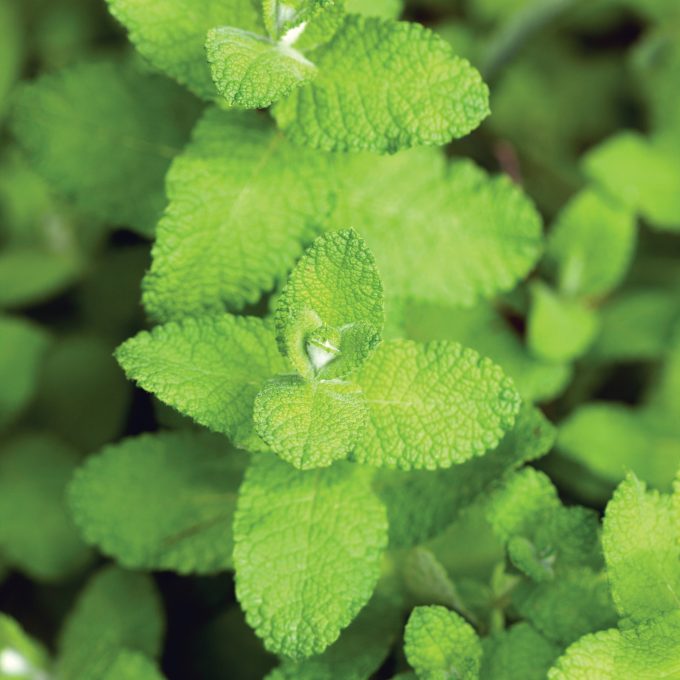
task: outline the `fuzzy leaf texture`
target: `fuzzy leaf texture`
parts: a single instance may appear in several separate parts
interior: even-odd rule
[[[680,524],[674,510],[670,496],[662,495],[655,491],[647,491],[645,484],[630,473],[617,489],[606,510],[602,540],[613,597],[620,614],[637,622],[669,612],[680,610]]]
[[[262,292],[273,288],[302,253],[304,244],[313,239],[330,209],[330,191],[327,178],[329,159],[312,151],[291,147],[265,118],[250,114],[228,113],[211,108],[198,124],[191,143],[172,165],[167,180],[168,208],[158,227],[151,269],[144,282],[144,304],[151,316],[160,321],[240,307],[259,298]]]
[[[140,53],[153,65],[193,91],[202,98],[211,99],[217,96],[205,55],[205,42],[207,31],[218,26],[234,26],[241,29],[261,33],[264,29],[256,4],[252,0],[108,0],[109,9],[113,15],[128,31],[130,39]]]
[[[427,606],[414,608],[407,623],[404,636],[404,649],[408,662],[415,670],[420,680],[474,680],[479,677],[479,673],[482,650],[480,642],[473,628],[459,615],[440,606]]]
[[[365,360],[369,352],[378,341],[384,322],[382,283],[372,253],[352,229],[324,234],[316,240],[296,265],[278,301],[275,316],[279,342],[293,363],[303,375],[319,373],[325,377],[336,377],[350,371]],[[334,344],[332,337],[315,339],[311,332],[327,326],[329,337],[336,329],[338,337]]]
[[[277,0],[262,0],[264,22],[268,32],[273,40],[277,40],[283,37],[290,30],[307,22],[324,9],[331,8],[336,4],[334,0],[288,0],[284,2]]]
[[[76,474],[69,490],[71,512],[85,539],[129,569],[172,570],[181,573],[213,573],[232,567],[232,523],[237,491],[247,460],[245,455],[226,446],[223,438],[206,433],[180,432],[140,436],[107,447],[100,453],[89,458]]]
[[[371,478],[367,470],[347,463],[337,463],[330,468],[302,473],[274,456],[262,454],[253,459],[240,492],[234,524],[236,583],[236,594],[248,621],[269,650],[293,659],[319,654],[332,644],[370,598],[378,578],[380,560],[387,541],[387,523],[384,508],[371,489]],[[332,550],[328,542],[332,535]]]
[[[59,640],[58,676],[64,680],[109,680],[107,676],[119,653],[125,649],[141,652],[153,658],[160,653],[164,626],[161,600],[149,576],[124,571],[110,565],[97,572],[86,584],[67,619]]]
[[[45,75],[19,90],[13,120],[13,130],[37,169],[52,185],[77,203],[88,214],[116,225],[131,227],[146,236],[151,236],[165,206],[164,177],[173,158],[185,144],[199,112],[198,103],[170,81],[158,76],[144,74],[135,65],[110,61],[96,62],[72,66],[53,75]]]
[[[306,87],[299,89],[275,108],[277,123],[293,141],[329,151],[351,151],[370,150],[384,153],[419,145],[440,145],[467,134],[477,127],[488,114],[488,90],[477,71],[465,60],[454,56],[449,45],[435,33],[418,24],[348,15],[331,42],[305,55],[318,66],[318,77]]]
[[[331,465],[336,460],[346,458],[363,430],[367,415],[367,408],[360,388],[352,383],[336,381],[319,381],[307,382],[296,376],[280,376],[269,381],[255,399],[254,418],[256,431],[276,454],[299,469],[304,470]]]
[[[154,394],[162,401],[212,430],[228,435],[236,445],[251,450],[261,449],[263,444],[253,429],[252,413],[255,397],[266,380],[272,376],[285,370],[285,364],[278,350],[274,334],[265,321],[254,317],[238,317],[225,314],[184,320],[181,324],[173,322],[141,333],[121,345],[116,352],[116,357],[130,379],[134,380],[144,389]]]
[[[513,425],[520,406],[520,398],[511,381],[494,363],[455,343],[443,341],[420,344],[411,341],[395,340],[383,343],[368,359],[355,378],[363,390],[369,410],[367,425],[352,456],[358,461],[372,465],[406,469],[427,469],[446,468],[481,455],[495,446]]]
[[[272,42],[269,38],[231,27],[220,27],[209,31],[206,46],[213,81],[222,99],[228,107],[242,109],[266,108],[315,76],[317,68],[297,50],[285,44]]]

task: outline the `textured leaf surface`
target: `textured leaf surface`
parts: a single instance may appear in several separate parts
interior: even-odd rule
[[[674,512],[670,496],[661,495],[655,491],[647,491],[644,484],[631,474],[621,483],[607,507],[604,521],[603,542],[608,574],[614,600],[621,614],[638,622],[671,611],[680,610],[680,526]]]
[[[78,463],[78,453],[51,437],[40,435],[26,435],[4,443],[0,451],[0,551],[7,562],[39,581],[54,581],[70,576],[85,566],[89,558],[89,554],[68,514],[65,499],[66,486]]]
[[[239,307],[256,300],[262,292],[273,288],[276,280],[282,278],[302,252],[304,244],[312,239],[329,210],[329,194],[326,157],[312,151],[291,147],[264,118],[250,114],[229,113],[211,109],[197,126],[193,141],[172,165],[167,182],[169,204],[165,217],[159,222],[151,270],[145,281],[144,303],[150,314],[160,321]]]
[[[272,42],[269,38],[233,27],[220,27],[209,31],[206,46],[212,77],[218,92],[229,107],[244,109],[266,108],[279,99],[288,95],[295,88],[313,78],[317,68],[297,50],[288,45]]]
[[[336,460],[346,458],[363,429],[367,414],[366,404],[360,389],[352,383],[336,381],[321,381],[307,382],[296,376],[282,376],[268,382],[255,400],[254,417],[256,431],[276,454],[299,469],[304,470],[331,465]]]
[[[140,53],[156,67],[190,88],[193,92],[204,98],[213,98],[216,94],[205,55],[205,39],[208,31],[217,26],[233,26],[246,30],[259,31],[263,29],[256,3],[251,0],[134,0],[108,0],[110,12],[128,29],[130,39]]]
[[[285,365],[276,345],[274,334],[262,319],[251,317],[236,317],[225,314],[170,323],[139,334],[119,347],[115,355],[129,378],[134,380],[144,389],[154,394],[162,401],[212,430],[228,435],[237,446],[261,448],[262,443],[253,431],[252,416],[254,400],[265,380],[285,370]]]
[[[125,649],[141,652],[154,658],[160,652],[164,627],[161,600],[149,576],[124,571],[110,566],[99,571],[89,581],[80,595],[63,628],[59,645],[58,666],[59,677],[65,680],[100,680],[105,677],[120,652]]]
[[[548,674],[549,680],[618,680],[622,678],[633,678],[641,680],[658,680],[662,678],[676,678],[680,672],[680,613],[676,612],[669,616],[622,630],[612,629],[585,636],[569,648]]]
[[[263,454],[254,458],[240,492],[234,526],[236,581],[236,593],[249,623],[263,640],[267,649],[295,659],[321,653],[332,644],[370,598],[378,578],[380,558],[387,541],[387,523],[384,508],[371,489],[368,471],[357,466],[340,462],[330,468],[302,473],[273,456]]]
[[[104,680],[164,680],[164,676],[160,672],[157,666],[143,654],[136,652],[126,650],[119,653],[104,677]]]
[[[440,606],[429,606],[414,608],[406,626],[404,638],[404,650],[409,663],[422,680],[473,680],[479,677],[479,673],[482,650],[480,642],[473,628],[459,615]]]
[[[635,248],[636,228],[633,212],[609,199],[605,194],[592,190],[585,190],[572,199],[559,215],[550,233],[547,256],[557,270],[558,287],[564,294],[592,296],[604,296],[619,284],[627,272]]]
[[[344,23],[328,44],[307,55],[319,68],[318,76],[308,87],[298,90],[276,107],[275,114],[280,126],[292,140],[324,150],[368,150],[390,152],[415,145],[439,145],[467,134],[477,127],[488,114],[488,89],[475,69],[465,60],[454,56],[449,45],[433,32],[416,23],[403,23],[348,14]]]
[[[472,306],[480,297],[490,297],[501,291],[509,290],[534,267],[542,249],[542,221],[530,199],[506,176],[491,177],[469,160],[456,161],[447,166],[440,151],[433,149],[419,149],[381,158],[365,154],[342,157],[336,161],[339,186],[338,204],[332,222],[339,228],[355,226],[375,256],[387,295],[450,305]]]
[[[0,428],[6,425],[23,409],[31,397],[35,388],[42,358],[48,346],[48,339],[45,333],[37,326],[24,320],[0,316]]]
[[[199,111],[196,101],[171,82],[161,77],[144,74],[133,66],[113,61],[102,61],[70,67],[53,75],[46,75],[20,90],[14,116],[14,131],[36,167],[53,186],[77,202],[79,206],[93,216],[117,225],[132,227],[146,235],[151,235],[165,205],[164,178],[171,161],[184,145]]]
[[[340,677],[344,680],[364,680],[372,675],[380,666],[389,652],[390,647],[396,636],[399,616],[393,605],[376,595],[342,634],[323,654],[300,661],[286,661],[267,676],[267,680],[335,680]]]
[[[230,448],[222,437],[205,433],[179,432],[139,436],[107,447],[96,456],[91,456],[76,474],[69,490],[71,512],[86,540],[129,569],[172,570],[182,573],[211,573],[230,568],[232,563],[232,523],[237,491],[246,465],[246,456]]]
[[[520,404],[520,399],[512,383],[494,363],[455,343],[440,341],[421,345],[411,341],[395,340],[383,343],[361,368],[356,380],[363,390],[369,410],[367,425],[353,455],[356,460],[374,465],[407,469],[448,467],[481,455],[498,444],[504,433],[513,426]]]
[[[276,40],[283,38],[288,31],[305,23],[302,29],[306,28],[306,23],[323,9],[332,7],[336,4],[334,0],[288,0],[284,2],[277,0],[262,0],[264,22],[270,36]]]
[[[677,147],[663,139],[650,140],[635,132],[622,132],[607,140],[588,154],[584,162],[587,174],[626,206],[639,212],[652,226],[675,231],[680,230],[680,164]]]

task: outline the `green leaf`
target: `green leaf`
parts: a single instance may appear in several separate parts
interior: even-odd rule
[[[43,356],[48,346],[48,338],[44,331],[32,323],[21,319],[0,316],[0,430],[17,416],[30,400],[35,389]]]
[[[433,32],[418,24],[349,15],[330,42],[306,56],[318,66],[318,76],[309,86],[298,90],[277,105],[275,115],[279,125],[293,141],[329,151],[370,150],[384,153],[418,145],[440,145],[467,134],[477,127],[488,114],[488,89],[475,69],[465,60],[454,56],[449,45]]]
[[[185,143],[199,110],[196,102],[167,79],[143,73],[132,65],[109,60],[71,66],[53,75],[44,75],[34,82],[23,86],[18,94],[13,121],[14,132],[37,169],[54,187],[76,202],[86,212],[104,221],[133,228],[150,237],[165,205],[164,178],[171,161]]]
[[[356,224],[376,259],[385,290],[391,296],[441,304],[472,306],[476,301],[510,289],[533,269],[542,250],[542,221],[531,200],[506,176],[490,177],[470,160],[459,160],[446,165],[440,149],[418,149],[388,157],[377,157],[367,154],[344,156],[337,161],[339,189],[338,204],[332,220],[337,229]]]
[[[70,254],[51,253],[29,248],[9,248],[0,254],[0,308],[14,308],[42,302],[52,296],[61,292],[76,279],[81,269],[81,262]]]
[[[107,0],[111,14],[128,29],[130,39],[140,53],[155,66],[191,89],[196,94],[207,99],[215,98],[216,93],[205,56],[205,38],[208,31],[217,26],[235,26],[242,29],[262,32],[263,28],[255,2],[251,0],[166,0]]]
[[[336,4],[335,0],[288,0],[284,3],[280,0],[262,0],[264,22],[268,32],[273,40],[282,39],[282,42],[286,42],[285,35],[289,30],[302,26],[303,32],[307,22],[324,9],[331,8]],[[297,31],[293,31],[293,36],[296,37]]]
[[[23,55],[23,28],[21,24],[21,13],[18,5],[11,0],[0,0],[0,120],[4,117],[8,99],[8,95],[19,73]]]
[[[414,604],[419,605],[438,605],[462,611],[462,605],[460,597],[444,566],[440,562],[430,549],[418,546],[412,549],[404,557],[401,566],[401,574],[404,586]]]
[[[634,215],[629,210],[597,191],[589,189],[576,194],[560,213],[550,233],[547,254],[548,261],[555,267],[559,290],[566,295],[599,296],[606,295],[619,284],[626,274],[634,253],[636,230]]]
[[[48,653],[43,646],[29,636],[13,618],[0,612],[0,680],[37,680],[48,677],[47,672],[51,664]]]
[[[404,340],[393,340],[381,344],[361,368],[356,378],[364,393],[369,410],[369,420],[353,454],[357,461],[373,465],[409,469],[434,469],[462,463],[495,447],[506,432],[512,428],[520,406],[520,399],[512,383],[495,364],[473,351],[447,341],[430,342],[424,345]]]
[[[286,661],[267,676],[266,680],[338,680],[364,680],[374,674],[388,655],[390,647],[398,633],[399,615],[394,606],[376,594],[369,603],[343,633],[323,654],[300,661]]]
[[[244,455],[229,448],[221,437],[201,432],[178,432],[139,436],[107,447],[100,453],[90,457],[76,473],[69,489],[69,498],[72,515],[88,543],[95,545],[128,569],[171,570],[184,574],[192,573],[209,574],[232,568],[232,522],[237,490],[247,461]]]
[[[119,653],[104,677],[104,680],[164,680],[164,676],[160,672],[157,666],[143,654],[136,652],[126,650]]]
[[[378,341],[384,322],[382,283],[372,254],[353,230],[344,230],[320,236],[296,265],[278,301],[276,309],[276,324],[280,344],[303,375],[323,372],[324,377],[338,377],[364,362],[368,354]],[[334,344],[331,337],[314,339],[310,333],[323,326],[337,330],[338,337]]]
[[[254,458],[240,491],[234,525],[236,581],[236,593],[249,623],[263,640],[267,649],[294,659],[321,653],[332,644],[370,598],[378,578],[381,555],[387,542],[387,523],[383,506],[371,490],[369,472],[355,465],[337,463],[330,468],[302,473],[273,456],[263,454]],[[329,536],[334,537],[331,551],[328,542]]]
[[[488,493],[491,488],[524,462],[538,458],[548,452],[554,442],[555,430],[538,409],[525,407],[520,411],[514,428],[503,438],[498,447],[479,458],[475,458],[447,470],[427,471],[409,471],[380,469],[376,476],[376,488],[387,508],[390,528],[390,546],[395,547],[406,547],[421,543],[442,531],[455,520],[463,509],[473,503],[481,494]]]
[[[481,644],[473,628],[459,615],[440,606],[415,607],[410,616],[405,630],[404,641],[404,650],[409,663],[415,670],[419,678],[423,680],[474,680],[479,677],[480,664],[482,653]]]
[[[480,680],[545,680],[548,671],[559,652],[559,648],[544,637],[531,626],[524,622],[520,622],[505,630],[483,639],[482,644],[484,652],[481,667]]]
[[[162,401],[207,427],[230,437],[235,445],[250,450],[263,448],[263,444],[253,429],[252,415],[254,400],[266,379],[285,370],[285,364],[277,348],[274,334],[264,320],[253,317],[237,317],[225,315],[190,318],[181,323],[171,323],[154,328],[151,332],[142,332],[119,347],[115,355],[130,379],[134,380],[144,389],[154,394]]]
[[[67,512],[65,489],[80,459],[75,451],[49,436],[36,434],[18,437],[3,444],[0,450],[0,551],[7,562],[38,581],[57,581],[72,575],[82,569],[89,560],[90,552],[83,543]]]
[[[112,356],[113,346],[96,338],[83,335],[74,335],[56,341],[46,354],[33,410],[36,418],[45,428],[87,453],[97,449],[120,435],[124,428],[131,400],[130,386]]]
[[[220,27],[209,31],[206,47],[213,80],[217,90],[228,107],[242,109],[266,108],[316,76],[316,67],[299,51],[284,43],[276,43],[266,37],[236,28]]]
[[[270,290],[278,279],[282,279],[302,252],[304,244],[313,238],[330,209],[327,158],[312,151],[291,147],[264,117],[210,109],[197,126],[192,142],[172,165],[167,182],[169,206],[158,227],[152,266],[144,284],[144,302],[148,312],[160,321],[243,306],[246,302],[255,302],[263,291]]]
[[[281,376],[268,381],[255,400],[254,415],[255,428],[260,437],[284,460],[302,470],[330,466],[334,461],[346,458],[362,432],[367,415],[367,408],[360,388],[351,382],[329,381],[308,382],[296,376]]]
[[[368,16],[373,16],[382,17],[388,19],[398,19],[404,8],[403,0],[345,0],[344,4],[347,12],[360,14]]]
[[[622,678],[634,678],[638,680],[658,680],[662,678],[674,678],[678,676],[678,658],[680,658],[680,612],[675,612],[667,616],[621,630],[612,629],[585,636],[567,649],[566,653],[559,659],[548,675],[549,680],[618,680]]]
[[[99,571],[87,582],[65,624],[60,636],[58,660],[58,677],[64,680],[111,680],[109,672],[121,651],[126,650],[141,652],[154,658],[160,653],[164,626],[161,601],[150,576],[124,571],[110,565]]]
[[[670,496],[661,495],[656,491],[647,491],[645,484],[630,473],[617,489],[607,507],[603,527],[603,544],[608,574],[614,600],[621,614],[637,622],[672,611],[680,610],[680,532]]]
[[[551,289],[540,281],[535,281],[531,287],[532,305],[528,319],[528,343],[533,352],[543,360],[561,362],[574,360],[583,354],[593,342],[598,330],[598,318],[595,312],[578,299],[563,296]]]
[[[680,166],[677,147],[662,138],[649,140],[638,133],[626,131],[613,136],[588,153],[583,163],[588,175],[624,205],[639,212],[650,225],[659,229],[675,231],[680,229]]]
[[[564,388],[570,376],[568,365],[544,361],[532,355],[514,328],[491,304],[480,303],[469,309],[462,309],[451,306],[410,302],[401,302],[399,312],[403,319],[400,325],[399,334],[409,339],[424,342],[435,340],[451,340],[473,349],[497,363],[512,380],[523,399],[531,401],[543,401],[558,395]]]
[[[558,437],[558,448],[562,454],[586,467],[602,479],[614,485],[623,479],[627,470],[631,470],[642,479],[659,488],[669,491],[671,482],[680,464],[680,445],[677,423],[652,410],[635,409],[620,403],[594,402],[581,405],[560,426]]]

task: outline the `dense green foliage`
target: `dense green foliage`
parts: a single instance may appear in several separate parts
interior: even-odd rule
[[[381,680],[652,680],[680,677],[680,6],[673,0],[17,0],[0,0],[0,680]]]

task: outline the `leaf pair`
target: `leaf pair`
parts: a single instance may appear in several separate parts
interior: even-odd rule
[[[443,341],[424,344],[407,341],[389,341],[378,345],[382,321],[382,287],[371,253],[353,231],[341,231],[320,237],[296,267],[278,305],[276,316],[277,335],[260,319],[228,316],[203,317],[165,325],[131,339],[119,348],[117,357],[129,376],[163,400],[209,428],[229,435],[237,445],[253,451],[269,449],[301,469],[325,466],[352,453],[353,459],[374,465],[407,469],[449,467],[492,449],[513,423],[521,401],[512,383],[494,363],[455,343]],[[286,357],[277,354],[277,340]]]

